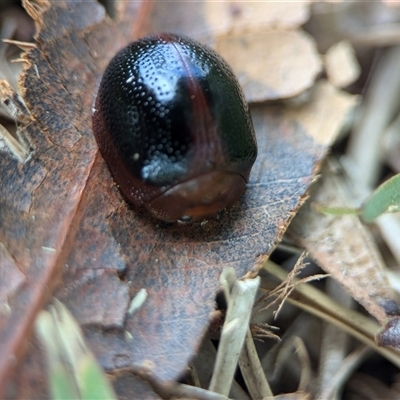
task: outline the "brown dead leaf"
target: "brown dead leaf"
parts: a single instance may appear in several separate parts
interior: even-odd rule
[[[288,109],[287,118],[300,124],[307,133],[318,143],[322,146],[330,146],[336,138],[338,131],[342,125],[348,113],[357,103],[357,97],[337,89],[328,82],[322,80],[315,85],[311,94],[311,101],[305,105]]]
[[[230,35],[217,38],[215,45],[218,52],[225,58],[235,71],[247,98],[251,102],[259,102],[293,97],[297,96],[312,86],[318,74],[321,70],[321,62],[313,40],[309,35],[301,31],[290,31],[273,30]]]
[[[320,266],[342,285],[349,294],[361,304],[383,325],[388,318],[399,313],[398,299],[390,285],[384,271],[383,264],[369,232],[362,224],[357,216],[349,215],[340,217],[323,215],[312,208],[313,202],[320,204],[332,206],[342,206],[348,204],[349,194],[346,194],[343,181],[339,182],[338,178],[327,168],[323,171],[323,179],[312,187],[310,199],[299,212],[291,224],[289,232],[301,246],[305,247],[313,259],[317,261]]]
[[[223,2],[205,2],[205,18],[211,31],[215,32],[217,36],[227,33],[248,31],[259,32],[267,27],[284,28],[296,28],[305,23],[309,16],[309,1],[292,3],[282,2],[247,2],[225,1]]]
[[[259,155],[251,175],[247,191],[237,206],[219,220],[198,226],[179,226],[156,222],[124,201],[97,149],[91,130],[91,108],[96,84],[109,59],[125,44],[133,28],[126,23],[120,25],[105,16],[103,8],[93,1],[43,1],[39,3],[25,3],[39,26],[36,47],[24,56],[28,64],[20,83],[22,96],[33,118],[28,126],[19,128],[21,134],[28,139],[33,151],[26,163],[21,163],[8,152],[3,152],[0,161],[1,180],[0,185],[0,275],[13,277],[14,286],[0,287],[7,299],[0,321],[0,386],[3,390],[22,387],[22,383],[8,386],[13,369],[22,356],[36,315],[45,304],[63,272],[63,280],[55,294],[72,312],[83,328],[90,346],[108,373],[125,367],[150,371],[156,379],[175,380],[196,350],[207,327],[214,304],[215,293],[219,286],[218,278],[224,266],[233,266],[240,277],[253,269],[259,255],[265,259],[280,240],[291,219],[302,202],[320,164],[335,137],[352,102],[336,106],[343,94],[334,91],[329,95],[318,85],[310,102],[294,113],[286,106],[253,106],[252,112],[259,145]],[[321,121],[332,108],[338,111],[330,129],[322,141],[306,123],[317,110],[316,122]],[[143,288],[148,295],[139,309],[130,314],[128,305]],[[131,5],[126,2],[124,17],[125,22]],[[179,12],[178,5],[171,12],[176,16]],[[142,13],[136,4],[132,12]]]
[[[0,273],[0,297],[1,311],[0,316],[7,315],[10,311],[7,301],[8,298],[14,296],[25,280],[25,275],[18,269],[14,267],[14,263],[12,257],[12,255],[8,253],[4,245],[0,242],[0,259],[2,262]]]
[[[115,51],[126,43],[123,35],[109,22],[103,23],[104,11],[96,2],[67,2],[58,1],[52,4],[43,1],[39,3],[25,3],[26,7],[35,18],[39,30],[36,47],[25,54],[25,72],[20,82],[22,96],[32,116],[32,122],[25,127],[19,126],[18,133],[28,140],[33,151],[30,158],[23,164],[8,152],[3,152],[0,161],[1,176],[0,219],[0,239],[4,249],[0,262],[1,276],[7,272],[24,279],[15,289],[8,288],[6,304],[1,308],[7,311],[0,316],[0,389],[4,390],[18,359],[22,356],[27,338],[36,315],[57,283],[69,245],[74,244],[66,241],[67,235],[73,228],[73,220],[97,150],[91,131],[91,105],[96,82],[110,55],[93,58],[94,48]],[[107,36],[103,32],[107,24],[109,30]],[[116,31],[110,36],[112,30]]]
[[[361,70],[360,66],[356,58],[354,50],[350,43],[347,41],[341,41],[330,47],[325,56],[325,68],[329,80],[335,87],[344,88],[355,82],[359,77]]]
[[[297,28],[306,22],[309,17],[310,1],[296,2],[255,2],[233,1],[229,0],[217,2],[206,1],[186,2],[179,3],[179,12],[171,12],[171,2],[159,2],[154,10],[150,24],[149,31],[154,33],[162,31],[181,33],[197,38],[212,38],[228,34],[246,32],[256,32],[270,28],[292,29]]]
[[[391,8],[379,1],[370,2],[362,1],[341,1],[339,5],[337,1],[327,1],[325,2],[313,2],[312,7],[312,17],[306,24],[307,31],[311,33],[318,43],[318,47],[321,52],[325,53],[329,47],[342,40],[348,40],[355,46],[389,46],[399,44],[399,32],[400,28],[399,23],[400,12],[399,8]]]

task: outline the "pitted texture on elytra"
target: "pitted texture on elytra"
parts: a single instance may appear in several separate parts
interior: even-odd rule
[[[99,146],[115,177],[119,174],[117,170],[121,165],[142,185],[131,189],[127,196],[140,203],[169,189],[177,184],[213,171],[226,171],[241,174],[246,180],[256,157],[257,149],[253,127],[246,102],[236,79],[229,67],[216,53],[194,41],[174,35],[163,34],[134,42],[118,53],[111,62],[105,72],[99,89],[94,118],[94,129]]]

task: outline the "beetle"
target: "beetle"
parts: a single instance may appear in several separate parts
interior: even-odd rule
[[[92,119],[94,134],[101,152],[113,176],[126,198],[136,206],[144,207],[156,218],[170,222],[192,223],[215,217],[221,210],[232,207],[244,192],[253,165],[257,156],[257,144],[251,116],[241,88],[230,67],[216,52],[192,39],[179,35],[164,33],[143,38],[130,44],[119,52],[110,62],[103,75],[97,92]]]

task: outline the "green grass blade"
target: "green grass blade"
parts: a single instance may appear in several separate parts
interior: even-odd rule
[[[54,324],[54,321],[50,313],[46,311],[42,311],[38,316],[36,320],[35,327],[36,334],[46,350],[46,354],[48,369],[48,379],[49,389],[52,399],[56,400],[73,399],[79,399],[81,398],[73,375],[70,366],[66,363],[65,359],[60,351],[61,346],[57,329]]]
[[[343,216],[346,215],[358,215],[360,212],[360,210],[354,208],[346,207],[328,207],[316,205],[315,208],[318,212],[322,213],[325,215]]]
[[[57,400],[66,399],[98,400],[102,399],[115,400],[116,396],[105,374],[98,364],[94,356],[86,345],[79,325],[68,310],[61,302],[54,300],[53,305],[49,307],[50,312],[43,311],[39,315],[36,322],[36,331],[39,338],[46,348],[49,368],[49,388],[53,399]]]

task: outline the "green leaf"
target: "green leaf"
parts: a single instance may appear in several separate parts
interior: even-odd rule
[[[398,212],[400,209],[400,174],[397,174],[379,186],[371,195],[363,205],[361,215],[363,220],[368,223],[372,222],[379,216],[384,213]]]

